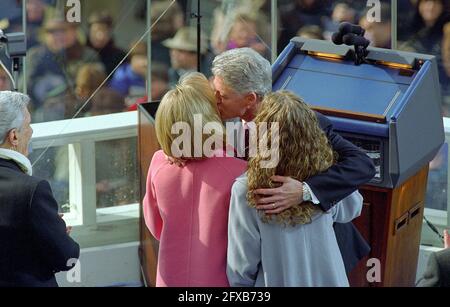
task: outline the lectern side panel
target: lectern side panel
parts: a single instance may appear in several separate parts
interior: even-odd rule
[[[425,166],[422,170],[402,185],[394,190],[392,196],[392,200],[391,211],[389,219],[389,229],[387,243],[387,254],[385,272],[385,282],[384,286],[403,286],[410,287],[414,286],[416,276],[417,266],[420,244],[421,229],[424,210],[424,204],[428,174],[428,166]]]
[[[441,115],[441,99],[440,92],[434,88],[437,86],[433,82],[430,63],[426,63],[423,67],[421,73],[423,76],[420,83],[416,84],[413,90],[404,98],[409,100],[403,107],[397,119],[397,137],[394,141],[398,143],[399,170],[401,175],[399,182],[403,182],[412,175],[418,171],[425,165],[434,158],[445,140],[443,121]]]
[[[140,248],[141,264],[145,281],[148,286],[156,286],[156,274],[158,250],[158,242],[153,237],[146,227],[143,215],[142,201],[146,192],[146,183],[147,175],[151,160],[154,154],[159,148],[154,127],[150,118],[140,110],[139,115],[139,133],[138,137],[139,143],[139,160],[140,182],[140,198],[141,202],[140,229],[140,238],[141,244]]]

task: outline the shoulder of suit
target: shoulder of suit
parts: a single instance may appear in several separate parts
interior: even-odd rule
[[[436,259],[441,266],[443,266],[449,270],[450,270],[450,248],[448,248],[441,251],[435,253]]]

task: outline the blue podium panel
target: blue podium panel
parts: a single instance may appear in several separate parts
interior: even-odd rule
[[[294,38],[273,66],[273,90],[289,90],[300,96],[314,109],[328,116],[337,131],[367,152],[372,158],[377,168],[377,174],[371,184],[378,186],[392,188],[398,186],[425,166],[435,155],[444,142],[444,133],[440,107],[441,99],[436,61],[434,57],[426,55],[374,48],[370,48],[365,63],[361,65],[356,65],[353,59],[356,53],[349,46],[336,46],[330,42]]]
[[[300,69],[287,68],[280,78],[274,85],[274,89],[286,89],[295,92],[311,105],[311,106],[364,114],[375,115],[385,118],[389,115],[393,105],[400,100],[409,86],[405,85],[372,79],[361,78],[342,74],[332,74],[325,72]]]

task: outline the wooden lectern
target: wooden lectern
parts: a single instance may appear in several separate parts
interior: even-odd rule
[[[154,287],[156,284],[156,273],[158,253],[158,247],[159,245],[147,228],[144,222],[142,201],[145,195],[148,170],[154,153],[160,149],[157,139],[154,124],[154,115],[158,105],[154,103],[139,105],[138,110],[139,121],[138,130],[138,155],[139,167],[140,189],[140,238],[140,243],[139,254],[143,279],[146,286]]]
[[[360,191],[364,198],[364,206],[361,216],[353,222],[372,248],[370,255],[360,262],[358,266],[349,276],[351,286],[358,287],[372,286],[377,287],[413,287],[415,284],[420,242],[421,231],[428,174],[428,165],[398,188],[392,189],[379,188],[371,186],[362,187]],[[369,259],[378,259],[380,266],[380,280],[374,280],[376,272],[373,261],[368,263]]]
[[[327,116],[333,125],[336,132],[365,151],[375,164],[376,174],[369,184],[361,188],[365,204],[361,216],[353,222],[371,246],[371,252],[350,275],[351,286],[414,286],[416,275],[429,162],[435,157],[445,140],[441,111],[441,97],[438,78],[438,68],[436,58],[429,55],[368,47],[364,63],[358,63],[360,55],[354,46],[336,45],[331,42],[296,37],[292,39],[272,67],[273,79],[273,90],[289,90],[301,97],[313,108]]]

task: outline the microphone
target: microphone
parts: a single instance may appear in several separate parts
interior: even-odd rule
[[[335,32],[337,33],[333,33],[332,38],[332,42],[337,45],[342,45],[344,43],[343,40],[343,36],[341,32]]]
[[[366,48],[370,45],[370,41],[363,37],[362,36],[358,36],[352,33],[350,33],[343,36],[343,42],[347,45],[351,46],[352,45],[357,46],[361,46],[365,48]]]
[[[356,35],[363,36],[365,33],[365,29],[364,29],[360,26],[352,24],[348,22],[343,22],[339,27],[339,32],[343,35],[347,34],[352,33]]]

